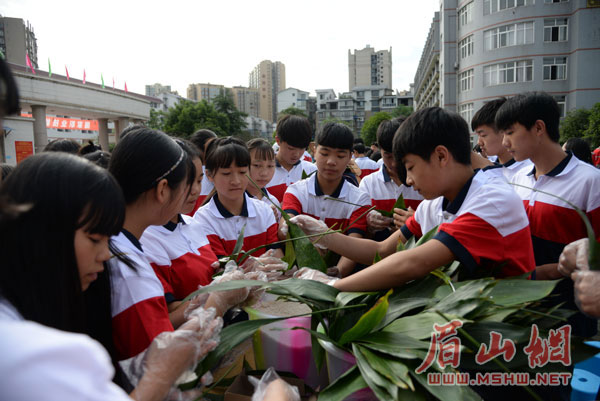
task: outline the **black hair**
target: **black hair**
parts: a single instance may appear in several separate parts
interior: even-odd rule
[[[0,116],[14,114],[18,113],[20,109],[19,102],[19,95],[17,86],[13,76],[6,62],[0,57]]]
[[[464,165],[470,165],[471,150],[469,129],[465,120],[456,113],[447,111],[439,107],[430,107],[419,110],[411,115],[403,122],[393,140],[393,151],[399,177],[405,183],[406,172],[404,168],[403,158],[408,154],[415,154],[428,162],[436,147],[441,145],[446,147],[457,162]]]
[[[217,138],[217,134],[208,129],[200,129],[195,132],[191,135],[189,139],[191,143],[192,143],[196,146],[200,153],[200,157],[203,163],[205,162],[204,147],[205,149],[206,144],[209,140],[213,138]]]
[[[188,158],[186,153],[173,139],[162,132],[148,128],[142,127],[130,131],[118,142],[113,151],[109,165],[109,170],[117,180],[122,188],[126,203],[130,204],[137,200],[141,194],[155,187],[162,179],[166,179],[169,187],[173,189],[184,183],[189,186],[193,182],[194,177],[189,170]]]
[[[140,124],[131,124],[133,125],[129,125],[122,130],[119,135],[119,140],[123,139],[126,136],[131,132],[146,128],[144,125]]]
[[[200,158],[200,152],[196,145],[194,143],[189,140],[182,138],[175,138],[175,142],[185,151],[188,156],[188,157],[192,163],[194,159]]]
[[[379,148],[379,145],[377,141],[375,141],[371,143],[371,146],[375,146],[375,147]]]
[[[255,155],[258,160],[270,161],[275,159],[275,154],[273,149],[269,142],[262,138],[254,138],[247,142],[248,149],[250,153],[253,150],[255,150]]]
[[[360,154],[364,154],[366,150],[366,148],[364,144],[362,143],[355,143],[353,147],[353,150]]]
[[[370,156],[369,156],[371,160],[376,161],[376,162],[381,159],[382,156],[380,151],[379,150],[377,151],[372,152]]]
[[[89,140],[87,144],[80,147],[79,151],[78,152],[79,155],[83,156],[87,154],[95,152],[102,149],[100,147],[96,145],[90,140]]]
[[[305,117],[294,115],[285,115],[277,122],[276,135],[281,141],[286,143],[291,146],[301,148],[307,148],[311,140],[313,133],[308,119]]]
[[[77,154],[82,146],[73,139],[56,139],[47,144],[43,150],[45,152],[64,152],[73,154]]]
[[[100,150],[96,150],[96,151],[82,155],[82,157],[88,160],[105,169],[108,169],[109,161],[110,163],[111,153]]]
[[[505,130],[511,127],[514,123],[518,123],[530,130],[537,120],[542,120],[545,124],[547,133],[550,139],[554,142],[559,142],[559,136],[560,109],[555,99],[550,95],[544,92],[527,92],[510,98],[502,105],[496,114],[495,123],[498,130]]]
[[[500,108],[507,100],[505,97],[502,97],[488,102],[476,112],[471,121],[471,127],[474,132],[478,127],[486,125],[490,127],[495,131],[497,131],[495,121],[495,119],[497,112]]]
[[[352,151],[354,144],[354,136],[350,128],[343,124],[339,123],[326,123],[319,132],[316,137],[316,144],[321,146]]]
[[[207,153],[206,162],[206,170],[213,176],[219,168],[229,168],[233,162],[239,167],[248,167],[251,163],[251,159],[250,154],[246,145],[241,139],[230,136],[216,139],[214,147]]]
[[[84,332],[84,308],[81,285],[74,247],[75,230],[84,228],[91,233],[111,236],[117,234],[121,228],[125,217],[125,204],[121,190],[115,179],[105,170],[82,158],[64,153],[43,153],[26,158],[0,186],[0,198],[6,198],[12,204],[29,205],[29,209],[12,219],[4,219],[0,232],[0,247],[3,261],[0,265],[0,293],[27,319],[62,330],[77,332]]]
[[[383,150],[391,153],[393,148],[393,140],[394,136],[401,124],[405,121],[406,117],[400,116],[402,117],[397,117],[390,120],[385,120],[380,123],[377,129],[376,134],[377,142],[379,147]]]
[[[364,144],[364,141],[362,137],[357,137],[353,139],[353,143],[356,144]]]
[[[15,168],[14,166],[6,164],[7,163],[0,163],[0,183],[6,179],[7,177]]]
[[[581,138],[572,137],[567,140],[565,144],[565,149],[572,152],[578,159],[582,161],[593,165],[592,158],[591,148],[589,144],[585,139]]]

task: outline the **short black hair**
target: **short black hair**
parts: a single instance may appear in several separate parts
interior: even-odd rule
[[[106,152],[101,150],[97,150],[97,151],[89,153],[82,155],[82,157],[105,169],[108,169],[109,161],[110,163],[110,158],[111,156],[109,152]]]
[[[406,175],[404,168],[403,158],[408,154],[415,154],[428,162],[436,147],[441,145],[446,147],[459,164],[470,165],[471,146],[469,129],[467,123],[460,115],[445,110],[439,107],[430,107],[419,110],[411,115],[403,122],[393,140],[393,152],[399,176],[404,183]]]
[[[81,147],[81,145],[72,139],[56,139],[47,144],[43,150],[45,152],[62,152],[74,154],[78,154]]]
[[[402,116],[389,120],[385,120],[380,123],[377,129],[376,135],[378,146],[385,151],[391,153],[393,148],[393,140],[394,136],[401,124],[405,121],[406,117]]]
[[[317,135],[315,141],[317,145],[338,149],[342,149],[352,151],[354,144],[354,136],[350,128],[343,124],[339,123],[326,123]]]
[[[200,153],[200,157],[203,163],[205,162],[205,157],[204,152],[206,145],[208,141],[218,137],[212,130],[206,129],[199,129],[191,135],[189,139],[191,143],[192,143],[196,146]]]
[[[309,120],[305,117],[294,115],[285,115],[277,122],[276,135],[281,141],[286,143],[291,146],[301,148],[307,148],[311,140],[313,134]]]
[[[355,143],[353,149],[355,151],[359,153],[360,154],[364,154],[366,150],[366,148],[364,144],[362,143]]]
[[[211,176],[215,174],[219,168],[229,168],[234,161],[237,167],[246,167],[251,165],[251,158],[246,143],[240,139],[235,137],[230,136],[216,139],[215,144],[207,154],[206,157],[206,170],[210,172]]]
[[[559,142],[559,133],[560,111],[559,107],[555,99],[550,95],[544,92],[527,92],[510,98],[502,105],[496,114],[495,123],[498,130],[505,130],[511,127],[514,123],[519,123],[527,129],[531,128],[538,119],[545,123],[547,133],[550,139],[555,142]]]
[[[582,138],[572,137],[567,140],[565,144],[565,149],[572,152],[578,159],[589,164],[593,165],[591,149],[589,144],[586,140]]]
[[[381,152],[378,150],[373,152],[372,152],[370,156],[369,157],[371,160],[376,161],[376,162],[380,160],[382,156]]]
[[[354,138],[353,142],[356,144],[364,144],[364,141],[362,137],[357,137],[355,138]]]
[[[495,99],[484,104],[484,106],[479,109],[472,118],[471,125],[472,130],[475,131],[479,127],[486,125],[490,127],[495,131],[497,131],[495,121],[495,117],[497,112],[500,108],[507,100],[505,97],[500,97],[502,98]]]

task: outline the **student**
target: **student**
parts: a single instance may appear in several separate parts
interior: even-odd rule
[[[302,179],[302,172],[309,174],[313,173],[316,169],[315,165],[301,159],[304,152],[311,140],[312,135],[312,131],[308,120],[304,117],[292,115],[286,115],[278,121],[276,132],[276,139],[279,149],[276,153],[276,166],[275,173],[271,181],[266,185],[266,189],[282,203],[284,193],[288,186]]]
[[[260,187],[258,188],[251,183],[248,184],[247,193],[251,196],[264,202],[275,211],[277,221],[281,217],[279,211],[274,205],[280,206],[280,202],[272,195],[268,191],[265,187],[271,180],[275,172],[275,154],[270,144],[265,140],[261,138],[254,138],[248,142],[247,146],[251,157],[251,162],[249,172],[250,178]]]
[[[365,156],[366,149],[365,145],[361,143],[356,143],[353,148],[353,152],[354,160],[358,166],[361,170],[360,178],[362,179],[380,169],[376,162]]]
[[[213,186],[204,172],[206,155],[209,144],[217,138],[217,136],[213,131],[206,129],[200,129],[190,136],[190,141],[195,145],[199,152],[203,171],[203,179],[201,185],[201,190],[193,209],[190,213],[186,214],[193,217],[193,216],[198,209],[204,202],[207,197],[213,189]]]
[[[0,346],[0,386],[3,398],[14,400],[46,399],[77,400],[131,400],[115,383],[128,388],[126,380],[120,374],[111,382],[116,369],[120,372],[119,364],[111,365],[114,349],[111,339],[110,292],[97,293],[98,279],[110,277],[102,264],[112,256],[109,250],[109,236],[119,231],[125,216],[125,207],[122,193],[117,183],[106,171],[79,157],[65,153],[45,152],[24,160],[3,184],[0,193],[0,250],[3,262],[0,266]],[[196,321],[192,321],[176,333],[164,333],[160,338],[160,348],[156,344],[145,355],[145,373],[130,396],[138,400],[159,400],[164,398],[179,375],[198,361],[193,350],[204,348],[197,356],[201,358],[214,346]],[[93,336],[96,341],[81,333]]]
[[[589,143],[585,139],[581,138],[572,137],[567,140],[562,147],[564,151],[568,151],[572,153],[576,157],[580,160],[593,166],[592,158],[592,154],[591,149]]]
[[[495,123],[495,117],[498,110],[506,101],[506,98],[500,98],[485,103],[483,107],[476,112],[472,119],[471,124],[472,129],[478,136],[478,146],[480,146],[481,152],[489,157],[496,156],[491,161],[502,166],[502,171],[507,180],[510,182],[514,174],[521,168],[532,165],[529,160],[516,161],[509,152],[502,144],[503,136],[497,129]]]
[[[398,228],[402,226],[407,218],[411,215],[424,198],[411,187],[406,186],[401,182],[396,170],[392,148],[394,135],[405,117],[382,121],[377,130],[377,142],[381,148],[384,167],[362,180],[360,184],[360,189],[371,197],[371,205],[381,210],[391,211],[397,199],[401,193],[408,210],[404,211],[399,209],[393,212],[398,213],[396,218]],[[381,241],[389,236],[393,230],[389,227],[394,221],[390,218],[386,218],[374,209],[367,216],[367,223],[370,232],[375,233],[374,239]]]
[[[307,179],[291,185],[285,193],[282,207],[288,214],[295,215],[306,214],[322,220],[327,226],[342,230],[347,229],[348,236],[362,238],[366,233],[366,211],[370,202],[369,197],[355,186],[350,184],[343,178],[343,174],[351,158],[351,151],[353,144],[353,135],[349,128],[342,124],[326,123],[316,137],[316,156],[317,173],[312,175]],[[354,262],[342,256],[337,266],[342,276],[350,275],[354,266]],[[339,201],[328,198],[337,198]]]
[[[78,154],[81,147],[81,145],[72,139],[57,139],[52,141],[46,145],[43,151],[46,152],[62,152],[74,154]]]
[[[559,143],[559,128],[560,112],[557,104],[553,97],[543,92],[532,92],[519,95],[509,99],[497,112],[495,121],[497,127],[504,135],[503,144],[516,161],[530,159],[535,167],[521,169],[513,177],[516,192],[523,200],[530,225],[536,264],[535,279],[553,279],[563,277],[557,269],[558,257],[566,244],[587,236],[584,223],[573,208],[562,200],[550,195],[556,195],[570,202],[587,214],[596,233],[600,234],[600,171],[563,151]],[[569,319],[573,327],[573,334],[585,336],[595,335],[597,323],[578,314]],[[576,310],[573,300],[573,283],[565,280],[558,285],[555,291],[559,296],[555,298],[558,302],[566,302],[566,307]],[[533,189],[549,193],[535,192]]]
[[[218,266],[217,258],[213,251],[201,225],[191,217],[185,215],[193,209],[200,190],[203,177],[203,168],[199,153],[191,142],[181,139],[175,139],[178,145],[185,151],[187,156],[194,163],[195,178],[181,210],[171,218],[169,222],[162,226],[154,225],[147,228],[141,237],[140,242],[149,261],[165,290],[165,298],[171,312],[178,305],[180,301],[193,292],[201,285],[205,286],[209,284],[215,271],[214,265]]]
[[[206,169],[209,180],[213,183],[216,192],[209,202],[200,208],[196,213],[194,217],[204,228],[213,250],[218,257],[232,255],[237,240],[243,228],[244,231],[244,241],[242,250],[248,251],[256,247],[269,244],[278,241],[277,236],[278,225],[271,208],[263,202],[247,195],[246,191],[248,184],[248,170],[251,161],[249,153],[245,143],[236,137],[219,138],[214,148],[207,154]],[[275,257],[283,257],[282,245],[274,245],[255,251],[252,256],[259,256],[269,249],[277,249]]]
[[[457,259],[466,267],[465,276],[470,277],[484,273],[498,277],[521,275],[533,270],[534,262],[527,217],[521,201],[506,181],[496,173],[480,170],[474,173],[470,163],[470,142],[468,126],[458,114],[445,111],[437,106],[416,111],[401,125],[393,140],[393,150],[398,174],[406,173],[405,181],[427,199],[420,203],[414,215],[408,218],[406,225],[383,242],[342,237],[338,234],[325,235],[319,241],[322,245],[355,261],[370,264],[377,253],[385,259],[359,272],[335,282],[335,287],[343,291],[371,291],[394,287],[424,276],[433,270]],[[439,225],[438,231],[433,239],[416,248],[401,252],[395,252],[397,240],[405,241],[412,236],[418,237]],[[308,234],[326,231],[305,217],[294,219]],[[306,277],[306,271],[300,271],[299,277]],[[318,277],[326,282],[332,278]]]
[[[121,359],[127,359],[146,349],[154,337],[162,332],[173,330],[164,295],[164,289],[149,263],[139,241],[144,231],[151,225],[164,225],[180,210],[189,192],[189,187],[195,176],[194,166],[183,149],[164,133],[146,128],[139,128],[130,131],[122,138],[113,151],[109,166],[109,170],[117,180],[123,192],[126,204],[125,220],[121,232],[111,240],[114,244],[129,260],[129,264],[115,257],[111,260],[113,335],[118,354]],[[206,306],[214,306],[220,316],[231,306],[244,299],[249,292],[212,292]],[[180,307],[171,314],[181,314],[173,317],[173,321],[181,321],[186,308]]]

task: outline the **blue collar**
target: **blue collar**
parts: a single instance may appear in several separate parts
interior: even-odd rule
[[[339,198],[344,182],[345,181],[343,177],[340,177],[340,182],[338,186],[333,193],[328,196],[335,198]],[[325,195],[320,186],[318,182],[318,171],[317,173],[314,180],[315,184],[315,192],[316,196],[321,196]]]
[[[164,228],[172,232],[176,229],[178,224],[180,223],[182,224],[186,224],[181,216],[181,214],[178,214],[177,218],[178,222],[176,223],[171,222],[173,221],[169,221],[167,224],[163,225]]]
[[[567,151],[567,156],[549,172],[544,175],[551,177],[557,176],[559,174],[564,170],[570,161],[572,157],[572,153],[569,151]],[[528,175],[530,176],[535,174],[536,170],[535,165],[532,170]]]
[[[265,187],[261,188],[261,192],[263,193],[263,196],[269,197],[269,195]],[[254,198],[255,198],[247,189],[245,192],[249,197]]]
[[[387,172],[387,168],[384,163],[384,165],[381,166],[382,172],[384,178],[384,182],[389,182],[391,181],[391,177],[390,176]]]
[[[221,215],[225,218],[235,217],[234,216],[234,215],[225,208],[218,198],[218,194],[215,194],[213,198],[213,199],[218,210]],[[248,217],[248,210],[246,198],[244,195],[244,200],[242,210],[240,214],[240,216],[244,217]]]
[[[137,248],[142,252],[143,252],[142,246],[138,239],[131,233],[125,229],[123,227],[121,231],[129,241]]]
[[[514,158],[512,159],[507,162],[503,164],[503,167],[509,167],[516,163],[516,161]]]
[[[280,163],[278,161],[276,157],[275,159],[276,167],[282,167]],[[302,158],[298,160],[293,166],[296,166],[300,164],[302,160]]]
[[[462,205],[467,195],[474,176],[474,174],[464,185],[459,192],[455,199],[451,202],[444,197],[442,205],[442,210],[452,214],[456,214]]]

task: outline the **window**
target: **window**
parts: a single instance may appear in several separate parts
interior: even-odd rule
[[[515,61],[487,66],[484,67],[484,87],[510,83],[533,81],[533,64],[532,60],[524,60],[522,61]]]
[[[463,59],[473,54],[473,49],[474,45],[473,40],[473,35],[471,35],[464,39],[459,42],[460,54],[460,58]]]
[[[484,31],[484,50],[487,51],[499,48],[518,45],[529,44],[534,42],[534,22],[532,21],[524,22],[502,26]]]
[[[484,3],[484,15],[486,15],[494,13],[508,9],[513,8],[520,6],[526,6],[534,4],[534,0],[484,0],[483,5]]]
[[[459,106],[459,114],[466,120],[468,124],[470,124],[472,119],[474,106],[473,103],[467,103]]]
[[[470,91],[473,87],[473,69],[471,69],[459,74],[459,88],[460,92]]]
[[[372,90],[371,93],[371,97],[378,97],[379,95],[379,91],[377,90]]]
[[[463,26],[467,24],[472,21],[473,17],[473,2],[471,2],[459,9],[458,14],[459,22],[459,26]]]
[[[545,3],[556,3],[567,2],[570,0],[544,0]]]
[[[560,116],[561,118],[565,117],[566,113],[566,96],[564,95],[556,95],[552,97],[556,100],[556,101],[559,107],[560,112]]]
[[[543,80],[565,80],[567,75],[567,57],[553,57],[549,58],[543,58]]]
[[[544,42],[554,42],[567,41],[568,19],[564,18],[553,18],[549,19],[544,19]]]

